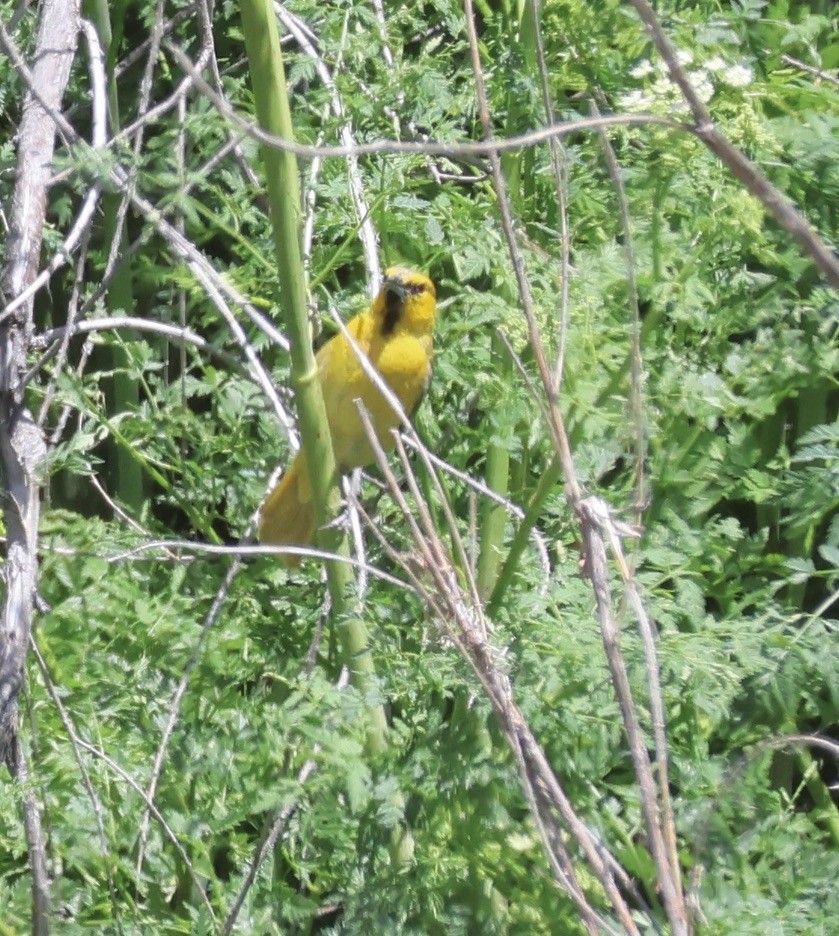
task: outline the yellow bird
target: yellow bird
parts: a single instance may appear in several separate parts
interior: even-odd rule
[[[436,316],[436,291],[433,282],[421,273],[403,267],[392,267],[386,270],[383,287],[367,310],[349,321],[347,331],[398,398],[409,415],[416,409],[430,380],[433,345],[432,334]],[[366,436],[354,401],[360,399],[368,410],[379,441],[386,451],[393,447],[391,429],[398,425],[399,419],[381,393],[365,372],[355,352],[343,334],[337,334],[321,348],[316,358],[337,467],[341,473],[370,464],[376,459]],[[260,538],[263,543],[290,545],[309,545],[314,535],[314,516],[305,451],[301,450],[265,503],[260,524]],[[287,566],[298,565],[299,557],[284,557]]]

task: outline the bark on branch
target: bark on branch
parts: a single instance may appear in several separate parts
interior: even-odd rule
[[[18,698],[24,678],[26,653],[29,646],[37,584],[37,545],[41,472],[46,449],[43,434],[27,408],[25,399],[27,359],[34,328],[33,316],[34,296],[29,297],[7,316],[0,315],[0,460],[3,476],[3,508],[7,531],[4,597],[0,625],[0,759],[23,786],[24,821],[29,855],[32,897],[32,931],[35,936],[47,936],[49,931],[50,891],[41,814],[18,737]],[[74,59],[79,23],[79,0],[44,0],[32,68],[32,83],[26,94],[18,137],[18,161],[4,269],[0,272],[0,305],[4,308],[30,286],[37,276],[56,131],[55,116],[59,111]]]
[[[40,469],[46,451],[43,438],[26,405],[24,379],[27,368],[27,355],[33,332],[33,301],[31,297],[0,323],[0,456],[4,477],[4,510],[7,532],[4,603],[0,620],[0,757],[15,775],[19,767],[17,700],[22,683],[36,592]],[[37,275],[56,127],[52,115],[59,111],[76,49],[79,18],[78,0],[45,0],[32,67],[33,85],[26,94],[18,139],[18,165],[11,212],[6,261],[0,280],[4,308],[27,288]]]

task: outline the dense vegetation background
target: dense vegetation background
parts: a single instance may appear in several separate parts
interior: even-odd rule
[[[243,335],[282,389],[288,385],[288,355],[256,320],[257,312],[278,326],[276,266],[257,145],[200,87],[173,97],[186,74],[175,48],[197,61],[234,111],[252,120],[252,97],[237,5],[214,6],[209,47],[197,6],[141,2],[110,7],[110,103],[126,132],[96,160],[80,146],[58,149],[42,264],[59,250],[89,189],[115,163],[226,281],[251,300],[253,315],[230,304],[240,337],[149,215],[107,185],[82,245],[36,298],[36,333],[114,314],[187,327],[227,357],[141,329],[92,331],[51,355],[34,346],[29,398],[50,443],[48,492],[41,523],[40,614],[23,709],[22,740],[45,828],[56,932],[216,933],[240,890],[262,834],[283,814],[280,835],[244,896],[238,933],[584,933],[577,908],[553,880],[501,731],[478,682],[415,594],[395,582],[370,578],[361,613],[370,629],[379,695],[392,725],[386,751],[370,751],[363,694],[345,684],[318,561],[290,574],[272,556],[239,559],[159,543],[236,544],[246,533],[274,469],[289,458],[289,441],[241,346]],[[644,535],[624,543],[657,628],[679,855],[697,930],[715,934],[831,934],[839,917],[837,758],[799,735],[837,738],[839,711],[835,600],[839,595],[839,303],[810,260],[694,135],[642,122],[608,128],[617,171],[597,131],[573,132],[558,147],[561,200],[547,143],[508,151],[501,162],[550,366],[563,354],[562,406],[581,483]],[[400,261],[429,272],[441,298],[433,384],[416,421],[429,450],[463,473],[489,481],[518,505],[528,506],[554,460],[533,359],[486,157],[385,153],[301,162],[314,328],[333,332],[330,309],[346,318],[364,307],[368,285],[358,211],[369,211],[383,266]],[[586,579],[580,572],[580,532],[557,481],[534,504],[537,531],[491,602],[491,636],[518,702],[576,808],[637,884],[641,932],[664,919],[640,812],[640,799]],[[689,76],[723,131],[798,205],[829,244],[839,241],[839,18],[830,0],[666,1],[657,10]],[[411,4],[297,1],[285,10],[284,49],[297,140],[315,144],[391,139],[463,142],[482,138],[462,6],[442,0]],[[692,119],[629,3],[547,0],[538,11],[554,122],[608,112]],[[477,3],[476,19],[494,133],[503,138],[548,124],[530,5]],[[20,789],[4,774],[0,803],[0,933],[30,927],[30,886]],[[519,525],[457,478],[442,478],[488,595]],[[0,200],[12,192],[23,83],[9,58],[0,59]],[[401,513],[373,470],[362,485],[362,503],[395,551],[414,550]],[[91,138],[91,90],[82,46],[65,99],[65,113],[83,139]],[[24,53],[33,47],[39,10],[2,3],[2,18]],[[617,601],[625,620],[623,651],[639,699],[645,699],[645,661],[630,613]],[[368,561],[404,582],[398,562],[367,533]],[[642,381],[632,379],[631,355],[634,304],[640,319]],[[144,808],[163,736],[168,739],[149,823]],[[608,911],[581,861],[580,881],[595,906]],[[567,228],[568,276],[563,284],[563,228]]]

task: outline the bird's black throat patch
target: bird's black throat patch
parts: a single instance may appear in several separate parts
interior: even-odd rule
[[[386,290],[386,299],[385,312],[382,324],[382,335],[390,335],[394,330],[401,316],[404,302],[403,298],[396,291],[390,290]]]

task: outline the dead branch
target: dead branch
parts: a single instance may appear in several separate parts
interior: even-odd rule
[[[577,843],[626,933],[640,933],[618,883],[627,883],[618,862],[596,838],[573,807],[515,701],[512,686],[503,668],[504,652],[490,643],[488,624],[479,601],[461,587],[457,572],[434,524],[430,509],[422,496],[404,449],[396,443],[416,506],[417,518],[396,480],[366,412],[360,406],[360,414],[370,444],[390,490],[407,523],[418,555],[408,557],[398,554],[373,525],[372,530],[393,560],[402,568],[442,630],[477,676],[495,713],[515,762],[526,799],[556,882],[576,904],[588,933],[620,931],[594,910],[580,884],[565,845],[563,825]],[[424,466],[434,478],[434,470],[428,461]],[[454,522],[448,511],[450,533]]]
[[[585,499],[579,482],[558,397],[558,391],[548,366],[541,340],[528,279],[515,233],[511,207],[498,150],[489,152],[491,172],[503,231],[505,236],[527,326],[530,344],[543,386],[547,408],[550,435],[564,474],[566,495],[577,517],[585,544],[594,593],[604,646],[615,692],[620,707],[641,797],[642,813],[666,913],[674,936],[688,936],[690,929],[678,867],[672,867],[662,827],[660,806],[649,757],[642,734],[624,660],[619,647],[618,627],[613,612],[606,551],[595,514]],[[486,142],[492,140],[492,127],[471,0],[465,0],[466,21],[480,117]]]
[[[18,779],[25,782],[27,769],[18,734],[18,698],[25,674],[25,661],[32,625],[37,587],[37,544],[39,513],[40,472],[46,449],[43,436],[25,402],[27,356],[33,331],[33,302],[31,298],[0,323],[0,451],[5,477],[4,511],[7,533],[4,600],[0,625],[0,757]],[[49,114],[61,105],[75,53],[78,32],[79,0],[44,0],[32,70],[34,87],[26,94],[18,140],[18,161],[5,266],[0,277],[3,305],[24,292],[37,276],[56,128]],[[26,782],[24,813],[32,882],[33,934],[46,934],[49,930],[50,893],[40,809],[31,786]]]

